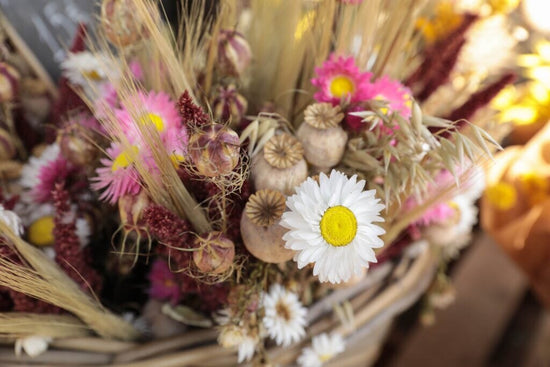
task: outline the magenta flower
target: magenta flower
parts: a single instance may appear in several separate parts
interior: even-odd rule
[[[136,195],[140,192],[141,188],[139,175],[133,164],[135,157],[139,152],[138,146],[132,146],[132,149],[124,151],[119,145],[113,143],[107,150],[108,158],[103,158],[99,161],[104,166],[96,169],[97,176],[92,178],[91,188],[97,191],[103,191],[100,196],[100,200],[105,200],[114,205],[119,198],[127,194]]]
[[[315,100],[319,102],[329,102],[333,104],[339,104],[342,99],[352,103],[367,100],[371,94],[369,91],[372,74],[368,72],[361,72],[356,65],[353,57],[336,56],[335,54],[331,54],[328,60],[324,62],[322,66],[315,69],[317,76],[311,80],[312,84],[319,89],[314,96]]]
[[[151,297],[163,301],[169,300],[172,304],[176,304],[181,300],[182,294],[180,287],[175,278],[175,276],[170,270],[166,261],[158,259],[153,263],[149,274],[150,286],[149,293]]]
[[[399,82],[393,80],[386,76],[384,76],[375,81],[370,89],[371,94],[369,99],[375,99],[384,100],[388,102],[389,113],[397,113],[406,119],[410,119],[411,115],[412,92],[406,87]]]

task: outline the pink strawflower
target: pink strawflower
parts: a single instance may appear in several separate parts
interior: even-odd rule
[[[61,154],[59,145],[55,143],[45,148],[40,157],[31,157],[27,163],[23,168],[20,180],[20,184],[24,189],[29,190],[30,197],[37,203],[43,203],[51,201],[54,188],[56,183],[64,182],[70,174],[74,173],[75,167]]]
[[[175,104],[167,94],[162,92],[150,92],[146,94],[142,92],[138,92],[135,96],[129,97],[126,102],[131,107],[134,117],[128,110],[124,109],[116,111],[116,116],[125,130],[125,134],[129,138],[131,142],[141,145],[138,141],[140,136],[139,130],[136,124],[153,124],[163,140],[167,137],[176,132],[181,136],[187,136],[185,127],[182,123],[182,121]],[[134,115],[139,112],[139,116]]]
[[[127,194],[136,195],[140,192],[141,188],[139,175],[132,162],[132,155],[138,152],[124,152],[121,147],[113,143],[107,150],[108,158],[103,158],[99,161],[104,166],[96,169],[97,176],[92,178],[91,188],[97,191],[103,191],[99,198],[113,204],[115,204],[119,198]]]
[[[411,112],[412,92],[406,87],[399,82],[393,80],[386,76],[384,76],[375,81],[370,89],[370,99],[378,99],[387,101],[388,105],[389,113],[397,113],[407,120],[411,117]]]
[[[333,104],[339,104],[342,99],[346,100],[352,103],[362,101],[369,99],[369,91],[370,81],[372,74],[368,72],[361,72],[356,65],[353,57],[336,56],[335,54],[331,54],[328,60],[324,62],[322,66],[315,69],[317,76],[311,80],[312,84],[318,88],[318,90],[313,97],[319,102],[329,102]]]
[[[151,297],[162,301],[169,300],[173,304],[177,304],[181,299],[182,294],[178,283],[175,278],[175,276],[170,270],[166,261],[158,259],[153,264],[149,274],[150,286],[150,290],[149,292]]]
[[[141,81],[143,78],[144,77],[143,70],[139,61],[135,60],[132,60],[129,64],[129,68],[132,75],[136,80]]]

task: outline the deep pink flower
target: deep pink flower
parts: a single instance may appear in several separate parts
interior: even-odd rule
[[[399,82],[393,80],[386,76],[384,76],[375,81],[370,89],[370,94],[369,99],[377,99],[384,100],[388,102],[389,113],[397,113],[407,120],[411,117],[411,112],[412,92],[406,87]]]
[[[134,143],[141,146],[138,124],[152,124],[159,133],[163,140],[176,132],[186,140],[181,143],[187,143],[187,133],[175,104],[167,94],[162,92],[150,92],[146,94],[142,92],[138,92],[137,94],[126,99],[125,104],[131,108],[131,112],[123,108],[116,111],[116,116],[124,130],[126,136]]]
[[[103,158],[99,161],[104,166],[96,169],[97,176],[91,179],[92,183],[91,188],[97,191],[103,191],[99,198],[113,204],[115,204],[119,198],[127,194],[136,195],[140,192],[141,188],[139,175],[132,162],[134,154],[138,154],[138,151],[126,152],[119,146],[113,143],[107,150],[108,158]]]
[[[157,259],[152,266],[149,274],[150,286],[150,290],[149,292],[151,297],[162,301],[169,300],[172,304],[176,304],[181,300],[182,294],[180,286],[176,280],[174,273],[171,272],[166,261],[165,260]]]
[[[356,65],[353,57],[336,56],[335,54],[331,54],[328,60],[324,62],[322,66],[315,69],[316,77],[311,80],[312,84],[319,89],[313,97],[319,102],[329,102],[333,104],[339,104],[342,99],[347,100],[352,103],[362,101],[369,99],[369,94],[370,81],[372,74],[368,72],[361,72]]]

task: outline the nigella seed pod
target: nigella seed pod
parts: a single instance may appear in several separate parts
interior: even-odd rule
[[[296,135],[303,145],[306,160],[314,166],[320,171],[327,171],[338,164],[343,156],[348,138],[347,134],[339,125],[344,116],[338,105],[334,107],[328,103],[317,103],[309,106],[304,113],[305,122],[300,125]]]
[[[0,161],[4,161],[12,159],[16,153],[16,147],[13,139],[11,135],[4,129],[0,128]]]
[[[18,85],[19,85],[20,75],[18,71],[10,65],[4,62],[0,62],[0,103],[10,102],[14,100],[17,95]]]
[[[273,190],[265,189],[257,192],[249,198],[241,218],[240,226],[243,242],[248,251],[255,257],[267,263],[280,263],[288,261],[294,256],[295,252],[285,248],[285,242],[282,237],[288,230],[281,226],[280,227],[279,222],[286,206],[286,198],[281,192]]]
[[[57,138],[57,142],[60,147],[62,155],[70,162],[78,166],[84,166],[92,162],[96,158],[97,151],[92,142],[83,135],[81,127],[75,124],[73,124],[59,131]]]
[[[263,149],[263,153],[257,154],[253,159],[251,165],[251,177],[254,183],[256,190],[267,189],[277,190],[287,195],[293,194],[295,188],[307,178],[307,164],[303,157],[303,148],[301,143],[290,134],[285,133],[273,136],[265,145]]]
[[[119,212],[121,221],[124,226],[136,227],[138,223],[141,219],[144,211],[148,207],[151,202],[144,189],[137,195],[125,195],[121,197],[118,201]]]
[[[116,46],[123,47],[136,43],[145,36],[142,21],[139,17],[134,0],[103,0],[101,7],[101,14],[100,18],[103,31],[105,36],[109,42]]]
[[[214,231],[209,233],[205,236],[198,237],[194,242],[194,246],[197,250],[193,252],[193,259],[194,263],[200,271],[206,274],[221,274],[227,272],[232,266],[235,255],[235,247],[232,241],[227,238],[223,233]]]
[[[252,54],[249,44],[243,35],[233,30],[221,30],[219,34],[218,43],[218,58],[220,71],[225,74],[238,77],[243,73],[250,63]]]
[[[209,177],[216,177],[230,173],[235,168],[239,161],[240,155],[240,145],[238,133],[223,125],[219,124],[213,124],[190,136],[188,148],[191,159],[200,174]]]
[[[231,121],[230,126],[235,126],[239,124],[247,109],[248,104],[246,99],[239,93],[234,85],[230,84],[228,87],[220,86],[218,87],[212,102],[212,111],[215,120],[222,121]]]

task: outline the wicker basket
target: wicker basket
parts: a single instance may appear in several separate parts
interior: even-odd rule
[[[346,351],[330,362],[328,366],[346,366],[369,365],[375,361],[393,319],[417,300],[424,292],[430,283],[435,273],[436,263],[433,253],[425,242],[418,242],[410,247],[416,251],[407,251],[399,261],[392,263],[385,263],[373,269],[365,279],[352,287],[338,290],[311,306],[308,316],[310,336],[325,332],[337,331],[346,337]],[[32,365],[38,366],[91,365],[97,366],[138,367],[154,366],[158,367],[181,366],[233,366],[237,364],[237,357],[235,351],[223,348],[217,344],[217,331],[213,329],[190,331],[180,336],[140,343],[122,342],[97,338],[76,338],[54,340],[48,351],[35,358],[14,355],[13,347],[6,346],[0,350],[0,364],[7,367]],[[293,365],[303,346],[310,342],[308,337],[301,344],[286,348],[268,348],[267,353],[270,363],[277,365]]]

